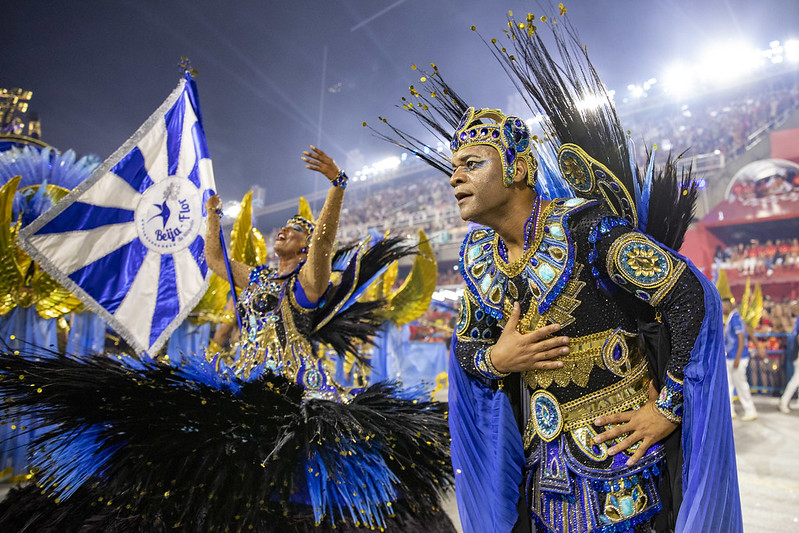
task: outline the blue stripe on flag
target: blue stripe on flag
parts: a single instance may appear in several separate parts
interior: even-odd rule
[[[196,159],[193,167],[187,178],[189,180],[198,188],[202,187],[201,186],[199,172],[199,159]]]
[[[94,262],[72,273],[69,277],[111,314],[115,313],[117,309],[129,291],[149,249],[137,238],[129,243],[120,247]],[[112,276],[111,273],[117,273],[117,277]]]
[[[202,274],[203,278],[206,276],[208,269],[204,253],[205,243],[202,236],[198,235],[189,247],[189,251],[196,262]]]
[[[72,231],[90,230],[107,225],[133,222],[135,211],[112,207],[103,207],[76,201],[35,233],[39,234],[62,233]]]
[[[166,112],[165,118],[167,137],[166,143],[167,147],[168,165],[168,176],[174,176],[177,169],[180,156],[186,104],[184,96],[185,90],[170,110]]]
[[[187,85],[188,87],[185,94],[188,96],[198,122],[202,131],[204,131],[202,124],[202,115],[201,113],[197,87],[196,83],[193,79],[187,78]],[[202,132],[202,140],[204,146],[205,144],[205,136]],[[208,157],[206,148],[204,157]]]
[[[196,122],[192,128],[192,134],[194,143],[195,151],[197,155],[197,159],[210,159],[210,155],[208,149],[205,135],[200,123]],[[195,109],[195,114],[199,116],[199,112]]]
[[[175,270],[175,265],[173,256],[168,254],[161,255],[160,273],[158,283],[158,288],[157,305],[152,318],[149,344],[153,345],[160,335],[178,314],[180,310],[180,304],[177,292],[177,286]]]
[[[143,155],[138,147],[134,147],[131,151],[116,164],[110,171],[115,174],[127,182],[138,192],[142,193],[153,184],[153,180],[148,175]]]

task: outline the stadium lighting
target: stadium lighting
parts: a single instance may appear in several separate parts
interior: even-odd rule
[[[716,84],[724,84],[741,78],[755,70],[761,63],[761,52],[748,45],[734,42],[728,42],[718,44],[705,53],[699,65],[699,72],[705,81]]]
[[[228,218],[235,218],[239,214],[241,210],[241,206],[240,202],[236,201],[229,201],[226,206],[223,207],[223,215]]]
[[[787,62],[794,63],[799,62],[799,40],[790,40],[785,42],[784,47],[784,57]]]
[[[681,64],[675,64],[667,69],[664,76],[664,92],[678,98],[686,95],[693,91],[693,85],[696,75],[692,73],[690,69]]]
[[[528,127],[532,127],[540,123],[543,119],[544,118],[542,114],[537,114],[534,116],[526,119],[525,122],[528,126]]]
[[[376,163],[373,167],[375,171],[382,171],[394,169],[400,165],[401,161],[399,158],[391,156]]]
[[[641,98],[644,94],[644,88],[638,85],[632,85],[627,87],[630,92],[632,97],[637,98]]]
[[[577,102],[577,108],[582,111],[593,109],[600,107],[605,101],[604,99],[598,96],[591,96]]]

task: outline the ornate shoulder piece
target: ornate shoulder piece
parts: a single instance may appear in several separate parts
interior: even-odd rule
[[[538,312],[542,315],[547,312],[561,293],[572,276],[575,262],[575,249],[571,241],[571,232],[569,224],[570,217],[597,202],[583,198],[553,199],[553,208],[545,221],[543,238],[538,250],[525,269],[525,275],[535,298],[538,302]]]
[[[478,228],[468,233],[462,245],[459,260],[460,270],[467,286],[477,301],[480,307],[488,314],[499,321],[503,315],[503,304],[508,277],[496,267],[493,251],[494,231],[486,228]]]
[[[558,163],[563,176],[575,190],[577,196],[593,199],[604,199],[617,215],[630,221],[634,227],[638,225],[638,220],[634,202],[625,186],[608,168],[591,157],[581,148],[575,144],[565,143],[558,151]]]
[[[608,274],[614,282],[623,287],[637,297],[653,306],[658,305],[663,298],[672,288],[686,267],[684,262],[671,256],[668,252],[644,235],[636,231],[632,231],[619,236],[611,245],[607,254],[606,265]]]

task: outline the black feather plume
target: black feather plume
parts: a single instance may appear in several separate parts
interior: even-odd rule
[[[655,239],[676,251],[680,249],[684,241],[684,236],[694,217],[696,202],[698,198],[698,183],[693,179],[692,166],[678,166],[682,156],[674,157],[672,153],[668,153],[665,164],[655,168],[652,180],[651,197],[648,214],[647,233]],[[653,157],[648,151],[647,156]]]
[[[359,301],[340,311],[336,310],[367,284],[374,281],[374,277],[385,267],[402,258],[417,253],[417,248],[398,237],[388,237],[377,242],[359,256],[355,254],[342,273],[340,283],[332,289],[331,293],[326,295],[324,304],[312,312],[312,323],[320,324],[334,312],[332,319],[315,329],[311,336],[312,340],[330,346],[339,354],[351,353],[363,363],[369,364],[359,353],[358,343],[371,343],[373,337],[383,322],[380,312],[387,303],[382,300],[363,302]]]
[[[402,96],[401,108],[411,113],[422,124],[423,128],[447,146],[452,135],[469,106],[451,86],[445,81],[436,65],[432,64],[433,72],[429,72],[422,69],[417,70],[422,74],[420,89],[414,85],[410,86],[411,99]],[[448,176],[452,174],[452,166],[448,155],[425,143],[416,136],[393,125],[385,118],[379,116],[379,120],[391,130],[392,134],[385,134],[373,128],[370,128],[378,138],[396,145],[418,157],[432,167]]]
[[[61,516],[88,514],[118,524],[145,524],[136,530],[224,531],[228,530],[285,531],[275,527],[285,516],[325,523],[378,525],[390,522],[390,514],[377,495],[365,505],[364,486],[378,489],[389,478],[392,501],[399,496],[410,511],[422,515],[438,508],[442,493],[453,484],[447,453],[448,430],[443,406],[388,384],[371,386],[346,404],[317,400],[303,402],[301,386],[270,373],[247,383],[233,376],[221,377],[206,363],[176,368],[152,361],[141,363],[125,358],[97,357],[86,359],[53,356],[34,359],[5,350],[0,355],[0,394],[9,415],[24,413],[35,420],[29,431],[46,431],[34,439],[32,460],[42,491],[60,499]],[[313,486],[317,486],[316,499],[327,503],[314,509]],[[348,504],[343,495],[358,493]],[[343,490],[336,501],[333,488]]]

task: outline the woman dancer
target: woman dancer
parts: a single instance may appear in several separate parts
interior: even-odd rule
[[[80,359],[65,357],[36,361],[10,352],[0,353],[0,391],[10,409],[22,410],[54,428],[39,439],[32,462],[39,472],[36,485],[15,492],[0,508],[0,529],[11,531],[158,531],[177,528],[184,531],[340,531],[382,528],[389,531],[454,531],[439,505],[442,493],[453,484],[447,451],[448,435],[443,407],[427,400],[422,390],[403,390],[397,384],[377,383],[363,390],[348,390],[334,383],[312,346],[316,341],[353,353],[353,340],[365,340],[380,325],[379,302],[357,302],[359,296],[387,265],[411,250],[396,240],[368,241],[333,255],[333,247],[346,177],[323,151],[313,148],[302,156],[310,169],[323,173],[333,183],[316,226],[306,217],[293,217],[279,235],[274,247],[280,261],[277,269],[231,264],[234,283],[244,287],[239,307],[242,318],[242,353],[231,369],[223,363],[219,372],[201,357],[189,358],[176,368],[145,357]],[[209,216],[208,263],[211,268],[223,272],[217,216]],[[206,206],[215,213],[220,199],[212,197]],[[54,497],[43,504],[40,492]],[[332,284],[331,271],[341,271]]]

